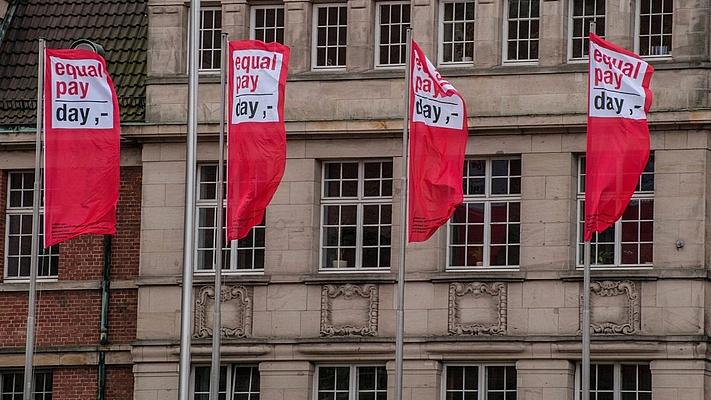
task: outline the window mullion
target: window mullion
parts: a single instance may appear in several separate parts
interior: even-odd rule
[[[362,238],[363,234],[364,212],[364,206],[363,202],[359,202],[355,205],[357,206],[356,225],[356,251],[355,258],[356,268],[363,268],[362,261],[363,243]]]

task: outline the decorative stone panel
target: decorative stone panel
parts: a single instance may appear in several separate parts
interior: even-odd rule
[[[448,332],[452,335],[505,335],[507,328],[507,303],[506,284],[499,282],[489,284],[485,283],[451,283],[449,290],[448,313]]]
[[[243,338],[251,336],[252,324],[252,300],[247,289],[243,286],[221,286],[221,337],[226,338]],[[198,290],[195,303],[195,326],[193,338],[202,338],[213,337],[215,295],[214,286],[204,286]]]
[[[633,282],[627,280],[623,281],[600,281],[592,282],[590,288],[590,326],[592,333],[604,335],[632,335],[640,332],[640,307],[638,290]],[[580,326],[582,327],[582,295],[581,302]]]
[[[323,285],[321,300],[321,327],[320,332],[321,336],[345,336],[349,335],[360,336],[376,336],[378,327],[378,309],[379,303],[377,286],[373,284],[357,285],[348,284],[342,285],[330,285]]]

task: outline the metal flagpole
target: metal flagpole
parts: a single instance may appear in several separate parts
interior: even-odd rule
[[[43,104],[44,90],[45,48],[45,39],[39,39],[38,68],[37,111],[36,134],[36,146],[33,197],[33,226],[31,244],[31,254],[28,311],[25,358],[23,400],[32,400],[33,378],[33,368],[36,297],[36,287],[38,268],[39,242],[40,221],[39,210],[41,202],[41,177],[42,141],[44,110]]]
[[[583,345],[582,356],[582,400],[589,400],[590,378],[590,305],[590,252],[591,246],[590,241],[586,241],[584,245],[584,259],[585,257],[584,268],[583,295],[582,326]]]
[[[216,198],[217,196],[216,229],[215,274],[214,286],[215,296],[214,303],[212,349],[211,367],[210,400],[218,400],[219,392],[220,364],[221,320],[221,294],[222,268],[223,262],[222,255],[223,237],[222,233],[223,229],[223,179],[225,118],[225,108],[226,86],[225,81],[227,74],[227,34],[223,33],[221,37],[221,71],[220,82],[221,90],[219,148],[217,179]]]
[[[197,132],[198,69],[198,41],[200,9],[200,0],[190,0],[189,60],[188,73],[188,103],[186,153],[185,204],[184,217],[184,229],[183,280],[181,310],[180,356],[179,371],[179,400],[189,400],[189,390],[191,347],[191,317],[193,286],[194,226],[195,191]]]
[[[407,231],[408,167],[408,157],[410,89],[411,70],[410,72],[411,46],[412,35],[411,28],[407,28],[406,40],[405,89],[405,109],[403,123],[403,145],[401,189],[401,207],[400,218],[401,224],[397,292],[396,327],[396,348],[395,353],[396,363],[394,400],[402,400],[403,380],[403,361],[404,339],[404,288],[405,266],[405,249],[407,242]]]
[[[586,241],[584,245],[584,269],[583,292],[582,327],[582,365],[581,372],[582,400],[589,400],[590,378],[590,252],[591,250],[590,241]],[[589,32],[596,33],[596,22],[591,22],[589,26]]]

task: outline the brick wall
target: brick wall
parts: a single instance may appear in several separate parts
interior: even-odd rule
[[[98,366],[88,366],[90,367],[60,368],[52,370],[53,374],[53,383],[52,394],[54,399],[69,400],[93,400],[97,399],[98,389]],[[133,400],[133,392],[134,380],[131,366],[110,366],[106,367],[105,386],[105,400]]]
[[[112,239],[111,280],[135,279],[138,275],[140,244],[140,227],[142,176],[142,167],[122,167],[119,197],[117,208],[117,233]],[[104,253],[103,248],[103,235],[83,235],[63,242],[60,246],[59,280],[92,280],[101,279]]]
[[[38,286],[37,300],[36,327],[35,333],[38,346],[75,345],[98,345],[100,326],[101,298],[100,290],[43,291],[41,282]],[[117,233],[112,242],[111,280],[129,280],[138,277],[140,233],[141,179],[142,171],[140,167],[121,167],[121,183],[117,213]],[[59,281],[98,281],[102,278],[103,255],[103,235],[83,235],[64,242],[60,245]],[[136,338],[137,310],[137,289],[112,289],[110,293],[109,314],[109,344],[128,343]],[[10,292],[0,292],[0,308],[3,322],[0,326],[0,346],[24,346],[25,341],[28,300],[27,292]],[[5,205],[7,194],[7,172],[3,170],[0,179],[0,261],[0,273],[4,273],[4,259]]]

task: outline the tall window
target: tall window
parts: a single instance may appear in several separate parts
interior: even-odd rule
[[[392,162],[381,161],[351,162],[328,162],[324,164],[323,173],[322,213],[321,252],[321,269],[344,268],[389,268],[391,255],[392,174]]]
[[[317,394],[316,398],[319,400],[387,400],[387,372],[385,367],[381,366],[319,366],[317,372]]]
[[[269,43],[272,42],[284,43],[284,6],[254,6],[252,9],[252,38],[258,40]]]
[[[406,61],[407,29],[410,25],[410,3],[398,2],[377,3],[377,16],[376,37],[377,45],[376,66],[397,66],[404,65]]]
[[[464,203],[457,208],[449,223],[449,269],[498,268],[515,267],[519,266],[520,232],[521,159],[470,159],[465,161],[463,177],[463,184],[465,197]]]
[[[221,8],[217,7],[201,7],[200,11],[199,48],[199,69],[205,71],[212,71],[220,69],[221,61],[221,22],[222,15]]]
[[[515,366],[458,365],[446,365],[445,370],[446,381],[444,400],[491,400],[495,399],[506,400],[516,400],[517,392],[517,375]]]
[[[539,21],[540,17],[539,6],[539,0],[509,0],[508,4],[507,23],[507,36],[505,53],[507,61],[530,61],[538,59],[539,29]]]
[[[441,41],[440,46],[440,63],[444,64],[455,63],[471,63],[473,60],[474,36],[475,1],[456,1],[454,2],[444,2],[440,3],[440,13],[441,17],[440,32]]]
[[[570,25],[573,29],[569,29],[569,59],[582,59],[587,57],[589,48],[589,26],[591,22],[596,22],[596,31],[597,35],[604,38],[605,28],[605,4],[606,0],[571,0],[570,4],[571,8],[571,20]]]
[[[198,195],[196,203],[197,225],[197,247],[196,251],[197,259],[195,265],[196,271],[214,271],[215,253],[217,242],[217,170],[217,164],[205,164],[198,167]],[[224,221],[226,202],[223,200],[222,248],[223,264],[223,269],[242,272],[257,271],[262,271],[264,267],[265,243],[265,226],[263,221],[252,229],[248,235],[243,239],[232,241],[231,245],[226,242],[226,229]],[[223,196],[225,192],[225,187],[223,183]]]
[[[343,5],[319,5],[314,8],[314,21],[315,26],[314,43],[314,57],[313,64],[315,68],[342,68],[346,66],[347,32],[347,6]]]
[[[643,0],[638,3],[638,30],[639,52],[640,56],[670,56],[672,49],[673,4],[673,0]]]
[[[620,219],[612,226],[603,232],[592,234],[590,266],[604,267],[621,266],[651,266],[653,250],[654,189],[654,156],[652,153],[629,204]],[[583,231],[584,227],[585,163],[585,157],[581,157],[579,163],[578,196],[578,263],[581,267],[584,263],[584,250]]]
[[[614,364],[591,364],[590,369],[590,399],[605,400],[624,400],[628,399],[633,400],[652,400],[652,375],[648,364],[634,364],[616,363]],[[576,400],[582,398],[582,383],[581,365],[578,363],[576,384],[577,388],[576,393]]]
[[[8,172],[8,194],[6,214],[7,216],[5,274],[5,278],[29,278],[32,254],[31,247],[33,224],[34,172]],[[48,248],[43,248],[43,218],[42,213],[40,219],[38,273],[38,277],[57,277],[59,260],[59,245],[55,245]]]
[[[229,365],[220,367],[219,392],[219,399],[232,400],[260,400],[260,376],[258,366],[240,365]],[[199,366],[194,368],[194,400],[208,400],[210,392],[210,373],[211,367],[207,366]]]
[[[0,373],[0,397],[4,400],[23,400],[24,377],[24,373],[20,372],[7,372],[5,373]],[[35,372],[34,377],[33,400],[52,400],[52,383],[53,377],[51,372]]]

